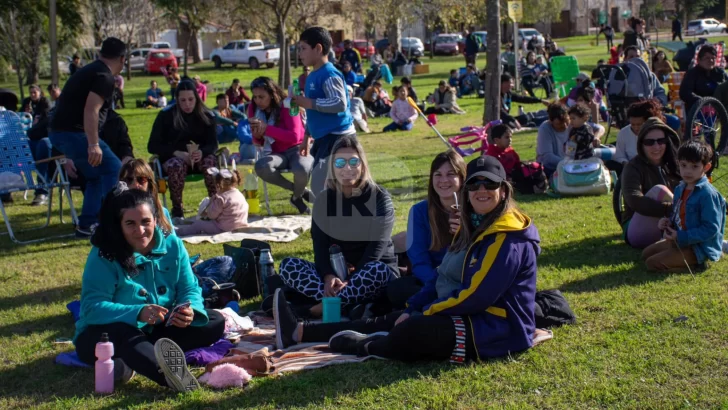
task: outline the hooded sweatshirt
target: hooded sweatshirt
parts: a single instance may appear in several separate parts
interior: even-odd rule
[[[540,252],[540,239],[538,231],[528,216],[515,209],[505,213],[475,239],[467,250],[459,287],[444,294],[438,294],[437,278],[429,281],[422,290],[408,301],[407,313],[420,311],[425,315],[467,316],[472,325],[470,333],[479,358],[501,356],[530,348],[535,327],[534,313],[537,271],[536,259]]]
[[[644,195],[655,185],[664,185],[672,191],[680,183],[681,179],[678,173],[677,156],[677,151],[680,141],[675,131],[657,118],[652,117],[642,126],[637,142],[637,156],[628,162],[624,167],[621,179],[625,208],[622,214],[622,224],[628,222],[636,212],[644,216],[659,217],[669,216],[672,208],[671,202],[659,202]],[[658,166],[653,164],[647,159],[642,142],[649,131],[655,129],[662,129],[668,139],[662,165]],[[667,165],[666,161],[674,161],[672,170]]]

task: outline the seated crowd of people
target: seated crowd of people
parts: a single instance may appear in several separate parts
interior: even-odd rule
[[[512,76],[501,76],[502,124],[493,128],[487,154],[466,161],[452,148],[435,156],[429,169],[426,198],[409,209],[407,231],[393,236],[395,213],[392,197],[374,178],[356,131],[369,132],[367,118],[386,93],[375,80],[360,100],[347,80],[346,70],[361,70],[361,61],[348,43],[341,72],[328,58],[333,43],[326,28],[310,27],[299,36],[300,58],[309,70],[300,82],[303,95],[289,95],[269,77],[259,77],[250,83],[251,99],[236,80],[227,92],[216,96],[216,110],[206,108],[199,80],[175,79],[172,103],[157,113],[146,148],[163,166],[173,206],[169,213],[158,199],[159,186],[149,163],[135,157],[122,118],[109,109],[117,75],[125,64],[126,46],[115,37],[103,41],[99,60],[77,70],[62,89],[48,87],[56,108],[50,112],[39,87],[33,88],[26,108],[46,122],[46,136],[35,140],[35,155],[49,155],[53,148],[67,156],[66,171],[84,178],[84,200],[77,233],[91,238],[92,247],[83,272],[80,315],[74,340],[79,359],[93,365],[95,345],[104,333],[115,346],[114,379],[123,384],[136,372],[161,385],[178,391],[195,390],[200,384],[180,361],[184,351],[214,343],[222,337],[226,321],[218,311],[207,309],[180,235],[225,233],[247,224],[248,204],[238,188],[242,178],[235,169],[217,169],[220,137],[228,138],[246,120],[257,156],[255,167],[258,177],[291,192],[290,203],[302,214],[311,213],[312,261],[293,256],[282,259],[278,274],[267,278],[269,297],[262,302],[273,314],[278,349],[301,343],[327,341],[334,352],[404,361],[434,360],[458,363],[505,356],[531,348],[535,337],[537,262],[542,243],[534,220],[518,207],[511,176],[521,160],[511,146],[512,132],[534,118],[510,113],[512,102],[546,104],[545,117],[538,127],[537,159],[551,175],[564,158],[581,159],[592,157],[606,129],[600,124],[602,98],[588,78],[581,78],[577,92],[558,103],[512,94]],[[681,144],[679,134],[666,123],[658,97],[631,105],[627,112],[631,124],[619,131],[617,154],[609,165],[620,171],[625,203],[622,224],[626,244],[642,250],[647,269],[660,272],[702,268],[721,258],[726,218],[726,201],[707,179],[712,162],[711,146],[691,140]],[[715,54],[707,47],[699,56],[701,63],[686,75],[685,101],[714,93],[725,78],[714,73]],[[455,100],[476,85],[477,71],[470,65],[456,86],[440,80],[427,113],[463,113]],[[410,130],[418,114],[407,98],[417,101],[410,78],[403,78],[388,106],[392,121],[384,131]],[[185,178],[192,173],[202,173],[209,200],[201,220],[182,225]],[[321,317],[326,297],[338,297],[352,321],[322,324],[298,320]],[[332,263],[332,249],[341,251],[343,264]],[[159,93],[147,94],[147,103],[159,102]],[[292,170],[292,182],[281,175],[283,169]],[[288,109],[286,98],[306,115]],[[538,65],[535,55],[526,57]]]

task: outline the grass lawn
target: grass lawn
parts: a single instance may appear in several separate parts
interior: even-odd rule
[[[575,409],[602,408],[728,408],[728,333],[724,332],[728,317],[728,263],[722,261],[703,274],[659,275],[646,273],[638,251],[627,247],[620,239],[621,231],[611,211],[611,196],[555,199],[544,196],[518,196],[522,209],[533,218],[541,234],[543,252],[539,259],[539,289],[561,288],[578,317],[578,324],[554,330],[554,340],[527,352],[499,360],[459,366],[438,363],[408,364],[374,361],[359,365],[348,365],[253,381],[248,389],[217,392],[205,389],[189,394],[174,394],[139,376],[107,398],[93,395],[93,370],[54,366],[53,357],[72,347],[53,343],[56,338],[73,336],[74,324],[64,305],[79,297],[82,271],[90,247],[88,241],[68,239],[17,247],[4,236],[0,240],[0,408],[75,408],[94,409],[131,408],[340,408],[552,408]],[[361,135],[376,180],[393,192],[397,217],[395,232],[405,229],[409,206],[425,197],[429,162],[445,146],[420,120],[411,133]],[[157,111],[129,108],[120,111],[128,123],[137,156],[147,157],[146,142]],[[438,127],[444,134],[455,135],[460,127],[479,124],[484,100],[466,97],[459,102],[468,115],[440,117]],[[593,39],[581,38],[558,41],[569,53],[578,56],[583,71],[590,72],[599,58],[607,58],[602,42],[598,48],[589,44]],[[464,66],[462,57],[430,60],[432,74],[414,77],[413,84],[423,97],[453,68]],[[239,78],[246,84],[258,75],[277,77],[277,70],[214,69],[206,63],[193,71],[215,83]],[[289,244],[272,244],[276,262],[289,255],[313,258],[309,233]],[[41,210],[29,207],[18,193],[8,212],[18,227],[40,222]],[[536,132],[517,134],[513,142],[522,159],[535,158]],[[188,213],[193,213],[206,192],[200,179],[188,184],[184,197]],[[133,108],[135,98],[142,98],[151,77],[136,77],[126,85],[126,103]],[[272,188],[273,210],[279,214],[292,212],[286,192]],[[187,245],[190,254],[200,253],[206,258],[222,254],[221,245]],[[53,226],[42,233],[69,233],[72,228],[58,225],[57,216]],[[375,118],[370,125],[373,130],[381,130],[389,121]],[[81,194],[75,193],[76,207],[80,210]],[[716,175],[726,175],[727,164]],[[673,321],[684,314],[687,321]],[[726,192],[724,180],[717,184]]]

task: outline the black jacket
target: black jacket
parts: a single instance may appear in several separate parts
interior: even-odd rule
[[[99,135],[102,140],[107,143],[112,151],[120,160],[126,157],[134,157],[132,144],[130,138],[127,125],[122,117],[115,110],[109,110],[107,114],[107,118],[105,123],[101,130]]]
[[[50,105],[45,97],[41,97],[38,102],[33,102],[29,96],[22,103],[20,112],[26,112],[28,107],[30,107],[30,111],[35,119],[36,118],[42,120],[46,118],[50,110]]]
[[[148,145],[148,153],[158,155],[161,161],[165,162],[174,156],[175,151],[187,152],[187,143],[197,143],[204,156],[213,155],[218,148],[215,119],[211,112],[205,112],[209,120],[208,124],[193,114],[183,114],[186,126],[181,129],[176,129],[173,121],[176,104],[162,110],[158,115],[153,125]]]
[[[397,273],[397,261],[391,236],[395,218],[394,207],[389,193],[384,189],[375,185],[364,189],[361,195],[345,198],[342,193],[328,188],[317,197],[314,206],[311,231],[316,269],[322,278],[334,272],[330,262],[329,247],[335,244],[339,246],[346,262],[360,269],[368,262],[380,261],[390,266]]]
[[[713,96],[717,86],[725,81],[728,77],[723,69],[717,67],[708,72],[699,66],[695,66],[687,71],[681,83],[679,93],[680,99],[686,103],[686,111],[688,114],[690,109],[701,97]]]

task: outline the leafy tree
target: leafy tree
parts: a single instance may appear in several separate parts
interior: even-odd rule
[[[183,68],[184,76],[188,75],[188,56],[191,51],[194,63],[199,63],[200,61],[197,38],[200,31],[217,8],[218,3],[213,0],[154,0],[156,4],[166,10],[166,17],[177,22],[180,33],[185,40]]]
[[[675,0],[676,14],[681,17],[683,22],[686,23],[691,18],[701,14],[708,9],[715,6],[719,3],[718,0]]]

